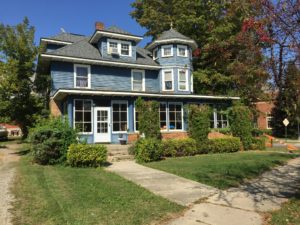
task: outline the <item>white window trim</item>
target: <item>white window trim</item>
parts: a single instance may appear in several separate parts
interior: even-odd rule
[[[158,58],[158,48],[155,48],[153,51],[153,60],[159,59]],[[155,52],[157,52],[157,56],[155,58]]]
[[[174,91],[174,73],[173,69],[169,69],[165,70],[162,70],[162,90],[167,92],[170,91]],[[166,90],[165,87],[165,72],[168,72],[171,71],[172,79],[172,89],[170,90]]]
[[[186,69],[178,69],[178,90],[181,91],[188,91],[189,89],[189,87],[188,82],[189,84],[188,79],[188,70]],[[185,73],[186,84],[185,85],[185,89],[180,89],[180,71],[184,71]]]
[[[141,72],[142,74],[142,90],[144,93],[145,89],[145,70],[132,70],[131,73],[131,90],[134,91],[133,88],[133,73],[136,72]]]
[[[78,132],[79,135],[89,135],[93,134],[93,125],[94,121],[93,104],[93,100],[91,99],[73,99],[73,129],[76,129],[75,124],[75,101],[78,100],[82,101],[82,100],[86,101],[90,101],[91,103],[91,132]]]
[[[112,134],[126,134],[128,129],[130,128],[128,126],[129,122],[128,124],[129,120],[129,111],[128,106],[129,108],[128,101],[124,100],[112,100],[111,103],[111,122],[112,126],[111,128]],[[127,125],[126,123],[127,130],[125,131],[113,131],[113,121],[114,123],[113,118],[113,104],[115,104],[115,103],[119,104],[126,103],[127,107]]]
[[[270,113],[266,113],[266,127],[268,130],[272,130],[272,127],[267,126],[270,125],[268,123],[268,119],[271,118],[272,119],[273,118]],[[270,115],[270,116],[269,117],[269,115]]]
[[[136,129],[136,100],[134,103],[134,107],[132,108],[134,108],[133,112],[134,110],[134,131],[135,133],[139,133],[139,130]]]
[[[111,53],[109,47],[110,44],[108,43],[113,42],[117,43],[117,47],[119,55],[122,56],[132,57],[132,46],[131,42],[126,41],[122,41],[114,39],[107,39],[107,54],[111,55]],[[127,55],[121,54],[121,44],[128,44],[129,46],[129,55]]]
[[[190,80],[191,78],[190,83],[191,93],[194,93],[194,86],[193,77],[193,73],[191,73]]]
[[[79,88],[90,89],[91,87],[91,67],[90,65],[80,64],[74,64],[74,88]],[[76,79],[77,75],[76,71],[77,67],[84,67],[88,69],[88,87],[77,87],[76,84]]]
[[[164,45],[161,47],[162,57],[172,57],[173,55],[173,45]],[[171,47],[171,55],[165,55],[165,48],[168,48]]]
[[[188,57],[188,51],[187,46],[183,45],[177,45],[177,56],[182,57]],[[183,56],[184,55],[180,55],[179,48],[184,48],[185,50],[185,55]]]
[[[166,118],[168,118],[167,123],[167,131],[169,132],[184,131],[184,125],[183,104],[182,102],[168,102],[167,107],[167,113],[168,117]],[[182,125],[182,129],[170,129],[170,125],[169,112],[170,112],[169,109],[170,107],[169,106],[170,104],[181,105],[181,117]]]

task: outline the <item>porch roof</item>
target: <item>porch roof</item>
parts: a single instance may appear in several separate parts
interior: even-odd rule
[[[222,100],[239,100],[240,98],[241,97],[219,96],[198,95],[192,94],[173,94],[157,93],[141,92],[137,92],[115,91],[100,90],[86,89],[58,89],[54,94],[52,98],[55,100],[61,100],[67,96],[70,95],[94,96],[110,96],[131,97],[142,97],[163,98],[179,99],[183,100],[186,99],[190,100],[195,99],[201,99]]]

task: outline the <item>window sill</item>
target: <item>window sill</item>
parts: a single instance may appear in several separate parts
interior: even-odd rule
[[[174,56],[172,55],[168,55],[166,56],[162,56],[162,58],[169,58]]]

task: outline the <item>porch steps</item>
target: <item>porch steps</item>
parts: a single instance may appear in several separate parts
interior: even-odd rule
[[[110,144],[106,145],[108,152],[108,162],[125,161],[129,160],[133,160],[134,158],[134,156],[133,155],[129,155],[128,150],[128,148],[132,145],[125,145],[113,144]]]

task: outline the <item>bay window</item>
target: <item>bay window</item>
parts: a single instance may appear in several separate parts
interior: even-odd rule
[[[83,133],[88,133],[92,132],[92,102],[91,100],[87,100],[78,99],[74,100],[74,126],[78,132]]]
[[[178,45],[177,48],[177,56],[186,57],[188,56],[187,46],[182,45]]]
[[[174,90],[173,71],[174,70],[164,70],[163,73],[163,91],[172,91]]]
[[[188,81],[187,77],[188,79],[187,73],[188,75],[188,71],[184,69],[180,69],[179,71],[178,69],[178,89],[181,91],[186,91],[188,88]]]
[[[113,113],[113,122],[112,120],[113,126],[113,132],[126,132],[127,130],[127,122],[128,114],[127,107],[128,109],[127,102],[114,102],[112,103]]]
[[[169,57],[173,56],[173,45],[165,45],[167,46],[162,46],[162,57]]]

